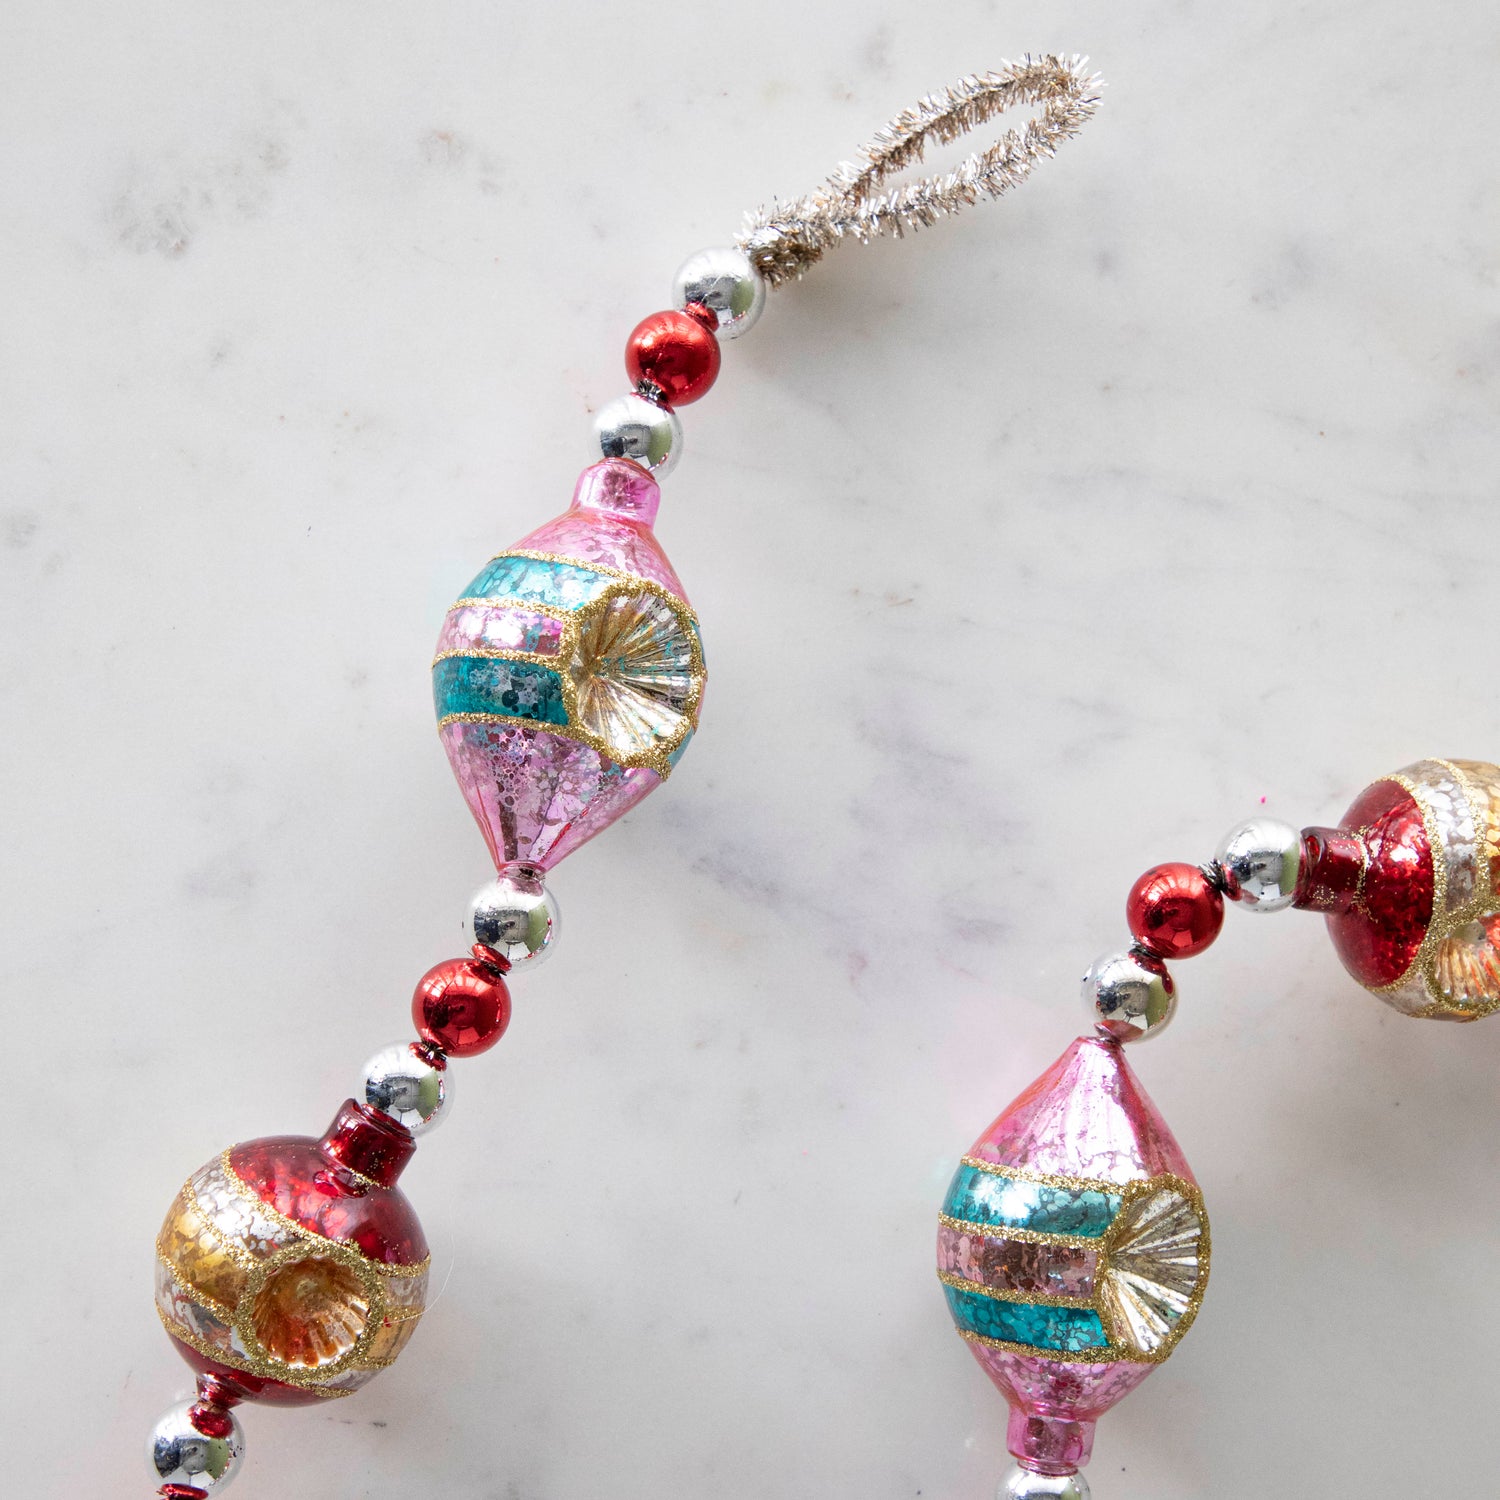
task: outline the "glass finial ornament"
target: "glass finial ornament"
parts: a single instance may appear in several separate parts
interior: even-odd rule
[[[1089,1461],[1096,1421],[1164,1361],[1191,1325],[1203,1298],[1209,1271],[1209,1227],[1198,1186],[1176,1141],[1135,1077],[1115,1036],[1081,1037],[992,1123],[960,1162],[939,1219],[938,1264],[951,1314],[970,1351],[1010,1404],[1009,1448],[1024,1470],[1070,1476]]]
[[[545,871],[634,806],[667,778],[688,747],[697,723],[707,673],[698,625],[682,585],[652,532],[661,497],[654,477],[628,458],[606,458],[582,472],[570,509],[488,562],[446,615],[432,671],[439,731],[452,768],[499,871],[514,865]]]
[[[1261,913],[1300,909],[1325,913],[1337,952],[1353,978],[1407,1015],[1471,1021],[1500,1008],[1500,767],[1476,761],[1428,759],[1381,779],[1361,792],[1337,828],[1304,828],[1261,814],[1228,831],[1210,862],[1155,865],[1131,886],[1124,913],[1133,943],[1094,962],[1083,977],[1084,1009],[1093,1026],[998,1117],[960,1161],[939,1216],[937,1271],[956,1330],[1009,1405],[1008,1446],[1017,1466],[1001,1483],[999,1500],[1089,1499],[1082,1470],[1092,1454],[1096,1422],[1170,1356],[1197,1316],[1207,1288],[1211,1239],[1202,1194],[1180,1148],[1127,1062],[1123,1047],[1161,1035],[1179,1010],[1179,989],[1167,962],[1199,955],[1220,936],[1226,904]]]
[[[661,487],[683,453],[679,409],[706,395],[721,371],[722,344],[754,329],[774,288],[802,275],[842,240],[911,232],[1014,187],[1089,119],[1098,102],[1098,82],[1078,58],[1031,57],[961,81],[896,116],[861,156],[813,192],[750,216],[738,241],[690,255],[672,282],[672,307],[637,322],[624,351],[629,391],[602,406],[593,425],[593,452],[568,509],[487,561],[444,616],[431,671],[439,737],[496,869],[464,914],[466,953],[424,973],[410,1002],[416,1037],[381,1048],[323,1136],[276,1136],[229,1148],[194,1174],[171,1204],[156,1246],[156,1308],[177,1350],[197,1374],[197,1399],[170,1408],[153,1431],[148,1459],[159,1497],[192,1500],[218,1493],[240,1470],[245,1438],[233,1409],[246,1401],[296,1406],[347,1397],[395,1361],[416,1330],[426,1301],[428,1253],[419,1223],[397,1182],[420,1137],[446,1117],[453,1099],[450,1063],[482,1055],[502,1037],[511,1015],[510,984],[555,952],[559,910],[547,874],[673,775],[699,725],[707,674],[697,614],[655,534]],[[1036,108],[1034,117],[940,176],[895,183],[935,143],[952,142],[1018,104]]]
[[[1476,761],[1422,760],[1372,784],[1358,796],[1336,829],[1304,829],[1299,839],[1299,865],[1294,904],[1325,913],[1335,947],[1348,972],[1375,995],[1402,1013],[1423,1018],[1471,1021],[1500,1010],[1500,767]]]

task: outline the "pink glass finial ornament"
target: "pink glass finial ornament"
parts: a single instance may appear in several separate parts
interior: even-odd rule
[[[940,1217],[937,1265],[957,1330],[1011,1407],[1007,1445],[1024,1470],[1043,1475],[1070,1476],[1089,1461],[1097,1419],[1165,1360],[1197,1315],[1208,1279],[1210,1239],[1201,1193],[1176,1141],[1135,1077],[1117,1040],[1081,1037],[998,1117],[959,1164]]]
[[[630,809],[672,773],[696,727],[706,676],[698,624],[683,587],[651,530],[660,500],[657,481],[632,461],[609,458],[583,471],[569,509],[488,563],[446,615],[433,665],[434,695],[440,733],[460,788],[499,869],[516,864],[545,871]]]

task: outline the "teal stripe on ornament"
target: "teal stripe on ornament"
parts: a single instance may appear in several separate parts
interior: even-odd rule
[[[560,677],[554,670],[532,663],[511,661],[499,658],[459,656],[443,658],[433,665],[434,704],[439,721],[453,715],[485,714],[553,725],[568,724]]]
[[[945,1285],[944,1289],[953,1318],[959,1329],[985,1337],[1060,1353],[1076,1353],[1110,1347],[1098,1313],[1085,1309],[1008,1302]]]
[[[470,584],[461,598],[534,603],[565,609],[577,609],[599,596],[615,580],[587,568],[572,564],[508,555],[494,558]]]
[[[966,1164],[959,1164],[942,1211],[948,1216],[980,1225],[1022,1229],[1038,1233],[1090,1237],[1102,1236],[1119,1210],[1121,1195],[1093,1188],[1068,1188],[990,1173]]]

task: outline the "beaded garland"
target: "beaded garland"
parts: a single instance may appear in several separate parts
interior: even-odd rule
[[[661,480],[679,460],[682,428],[674,408],[704,397],[721,371],[721,343],[753,328],[773,286],[819,259],[836,239],[916,229],[982,196],[1000,196],[1088,119],[1097,104],[1097,84],[1079,59],[1029,58],[995,73],[968,79],[897,117],[868,150],[856,180],[840,169],[825,188],[789,205],[791,217],[759,217],[738,244],[691,255],[673,280],[673,307],[639,321],[625,344],[630,392],[602,407],[595,424],[596,460],[581,473],[569,508],[488,561],[445,615],[431,667],[439,739],[495,864],[496,878],[473,898],[466,921],[471,956],[442,961],[418,981],[411,1008],[418,1039],[381,1048],[324,1137],[274,1137],[234,1147],[192,1177],[170,1207],[157,1244],[157,1310],[177,1349],[198,1374],[198,1400],[173,1407],[157,1424],[148,1447],[152,1472],[166,1500],[202,1500],[238,1473],[245,1443],[233,1408],[245,1401],[297,1404],[348,1395],[394,1361],[416,1330],[425,1300],[428,1253],[417,1218],[396,1183],[418,1137],[441,1120],[452,1096],[449,1060],[479,1055],[499,1041],[511,1014],[508,979],[548,958],[556,941],[557,907],[545,875],[672,776],[697,730],[707,674],[698,617],[655,534]],[[951,140],[1020,102],[1040,107],[1024,136],[1009,133],[954,173],[882,194],[886,178],[921,160],[926,142]]]
[[[383,1047],[322,1137],[275,1136],[231,1147],[194,1173],[171,1203],[155,1246],[158,1317],[197,1379],[197,1398],[166,1411],[150,1437],[150,1467],[163,1500],[203,1500],[235,1478],[243,1458],[240,1403],[302,1405],[349,1396],[394,1362],[414,1335],[426,1304],[430,1259],[419,1221],[397,1184],[419,1136],[441,1120],[451,1098],[450,1060],[482,1055],[504,1035],[511,1013],[508,979],[551,955],[558,913],[544,876],[671,776],[698,728],[707,674],[698,618],[654,531],[663,478],[681,455],[678,407],[705,396],[721,371],[721,343],[753,328],[771,288],[803,273],[842,239],[913,230],[1013,186],[1092,114],[1098,89],[1079,59],[1032,58],[920,101],[816,192],[753,215],[737,245],[697,253],[677,273],[672,308],[641,320],[626,343],[630,392],[605,406],[596,424],[597,459],[581,473],[570,508],[489,560],[445,615],[431,668],[439,737],[497,870],[468,911],[469,956],[441,961],[419,980],[410,1006],[417,1039]],[[1008,1500],[1085,1500],[1096,1421],[1173,1353],[1201,1310],[1210,1271],[1210,1232],[1203,1196],[1180,1148],[1126,1061],[1124,1046],[1161,1034],[1181,998],[1168,962],[1200,954],[1219,937],[1226,902],[1263,913],[1294,907],[1322,913],[1347,971],[1386,1003],[1410,1016],[1469,1021],[1500,1010],[1500,769],[1482,762],[1423,760],[1366,788],[1337,828],[1300,829],[1261,817],[1232,830],[1206,865],[1160,864],[1136,881],[1125,904],[1132,945],[1095,961],[1083,981],[1090,1030],[996,1118],[960,1161],[938,1216],[937,1273],[956,1331],[1010,1406]],[[1041,105],[1040,117],[942,177],[888,190],[891,176],[1019,101]]]

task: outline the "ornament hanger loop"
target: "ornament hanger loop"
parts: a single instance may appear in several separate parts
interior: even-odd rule
[[[840,164],[824,186],[800,198],[749,214],[737,242],[772,288],[800,277],[837,243],[848,236],[865,243],[885,233],[903,237],[986,197],[997,197],[1026,179],[1039,159],[1053,155],[1058,143],[1078,133],[1097,108],[1103,78],[1088,71],[1085,57],[1026,56],[993,72],[966,78],[902,111],[861,150],[861,161]],[[1017,105],[1041,105],[1041,111],[1019,131],[1011,130],[986,149],[972,154],[950,172],[880,191],[891,177],[921,162],[929,144],[948,144]]]

